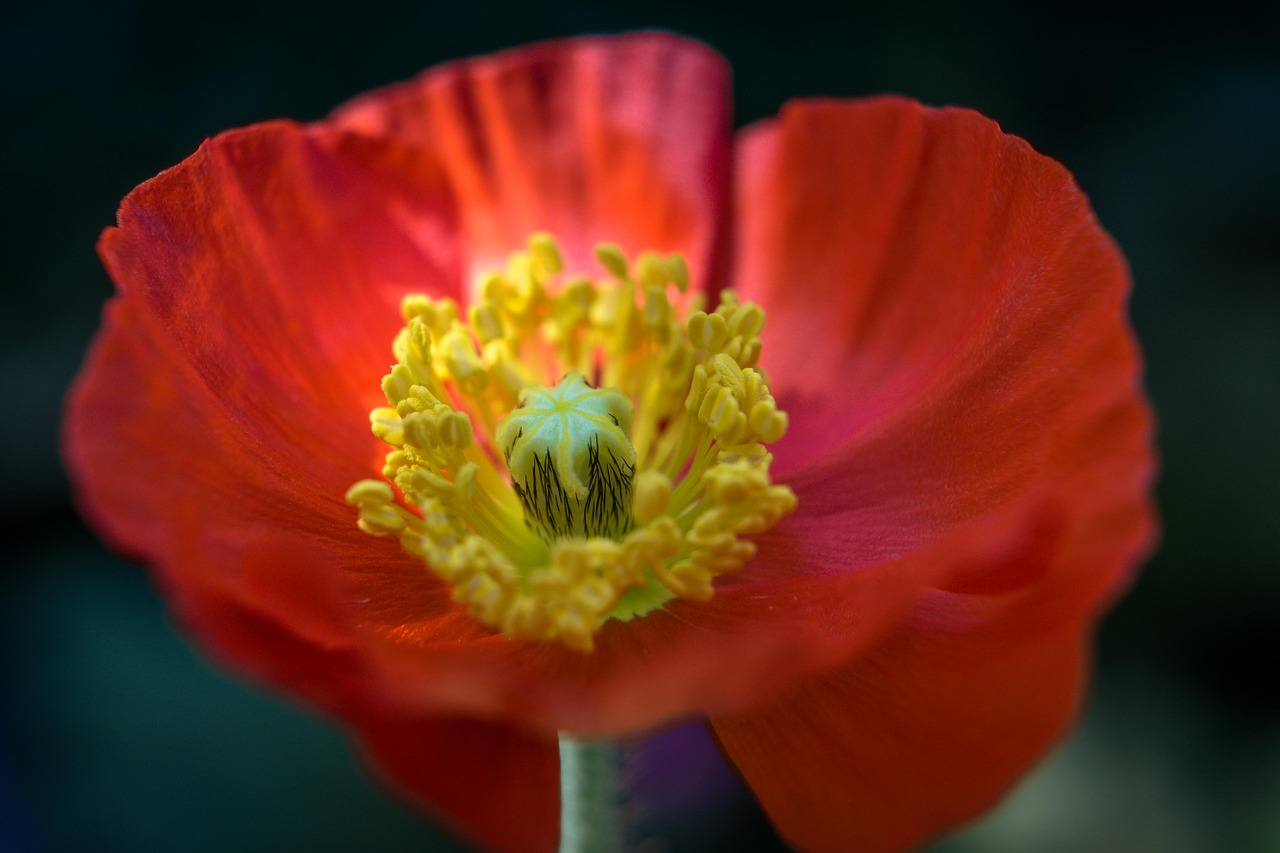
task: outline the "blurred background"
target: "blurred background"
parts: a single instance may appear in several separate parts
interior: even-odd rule
[[[3,564],[0,576],[0,851],[451,850],[460,848],[376,786],[333,724],[212,667],[175,631],[142,570],[108,554],[75,517],[57,451],[60,404],[112,288],[93,251],[122,196],[220,130],[278,116],[315,120],[355,93],[403,78],[437,62],[552,36],[658,26],[703,38],[723,52],[734,67],[737,122],[767,117],[791,96],[901,92],[931,103],[973,106],[1072,169],[1132,264],[1136,286],[1131,310],[1149,362],[1148,385],[1161,419],[1163,547],[1102,629],[1095,688],[1082,727],[990,816],[934,848],[937,853],[1003,851],[1280,851],[1280,222],[1280,14],[1216,4],[1211,13],[1152,3],[1127,11],[1111,5],[1047,4],[1037,13],[990,1],[823,9],[792,0],[768,16],[681,0],[655,0],[609,12],[590,2],[365,4],[331,14],[316,6],[274,11],[246,1],[205,4],[10,1],[0,7],[0,218],[0,374]],[[637,835],[668,851],[782,849],[697,727],[676,730],[630,755],[628,770],[639,794]]]

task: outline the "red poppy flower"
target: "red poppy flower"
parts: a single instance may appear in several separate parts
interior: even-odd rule
[[[777,117],[730,136],[727,68],[705,46],[663,34],[570,40],[447,65],[357,100],[313,126],[277,121],[223,134],[128,196],[99,250],[119,290],[68,403],[65,453],[85,514],[114,546],[146,560],[185,626],[222,659],[343,719],[374,761],[420,803],[475,841],[498,850],[553,850],[558,831],[557,731],[591,737],[639,733],[681,718],[703,717],[782,835],[800,849],[882,851],[906,848],[985,808],[1068,727],[1078,710],[1093,625],[1153,541],[1151,419],[1139,387],[1139,356],[1124,316],[1128,282],[1123,261],[1066,170],[977,114],[890,98],[790,102]],[[419,527],[404,547],[358,530],[347,489],[380,476],[388,445],[370,432],[369,412],[386,404],[380,382],[393,356],[405,364],[429,305],[480,305],[473,281],[542,231],[556,235],[562,259],[539,241],[493,293],[529,274],[593,270],[597,242],[654,252],[630,267],[610,248],[600,255],[617,280],[598,293],[650,293],[628,309],[695,313],[688,296],[654,296],[684,278],[740,327],[729,288],[765,310],[758,369],[746,343],[723,366],[773,395],[725,403],[716,442],[779,437],[763,465],[774,525],[729,521],[737,561],[700,592],[663,557],[641,573],[646,584],[665,572],[663,597],[630,619],[484,611],[478,592],[440,567],[458,535],[477,537],[465,520],[424,541],[432,516],[383,485],[363,524]],[[658,373],[635,368],[636,417],[659,434],[685,417]],[[439,373],[442,411],[463,410],[471,348]],[[414,462],[424,488],[458,491],[461,468]],[[662,490],[695,471],[696,457],[646,493],[646,519],[678,499]],[[685,344],[707,360],[723,340],[707,313]],[[413,409],[391,409],[380,436],[405,447]],[[472,407],[475,454],[497,449]],[[596,538],[625,550],[631,518]],[[477,369],[538,369],[511,355]],[[599,372],[612,353],[603,344],[585,363]],[[644,334],[686,329],[662,315]],[[547,344],[552,375],[570,360]],[[744,499],[741,484],[723,489],[725,506]],[[493,594],[530,597],[527,580]],[[561,554],[559,528],[538,533]]]

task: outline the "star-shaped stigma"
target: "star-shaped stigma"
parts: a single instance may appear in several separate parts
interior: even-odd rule
[[[628,436],[631,428],[632,404],[621,391],[611,388],[592,388],[577,371],[571,371],[555,387],[529,386],[521,392],[520,405],[498,425],[495,438],[505,457],[515,490],[524,506],[526,519],[547,541],[571,535],[618,537],[630,527],[631,484],[637,456]]]

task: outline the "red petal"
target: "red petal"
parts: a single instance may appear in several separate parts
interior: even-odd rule
[[[487,636],[450,606],[438,584],[389,542],[370,541],[356,531],[340,494],[373,468],[374,447],[363,414],[372,405],[396,319],[392,305],[412,271],[426,267],[456,289],[455,263],[428,238],[433,224],[447,233],[448,213],[432,168],[407,149],[279,125],[225,137],[136,194],[102,248],[115,276],[125,285],[128,323],[138,328],[126,359],[105,342],[73,397],[67,447],[87,502],[120,542],[150,556],[198,600],[205,580],[230,571],[233,599],[258,610],[288,635],[307,639],[332,629],[335,649],[352,642],[386,697],[406,716],[438,713],[509,717],[535,728],[619,733],[701,710],[736,711],[778,687],[865,649],[929,586],[1009,587],[1025,581],[1025,571],[995,577],[981,566],[965,575],[956,566],[1023,525],[1046,498],[1080,528],[1140,502],[1150,468],[1145,411],[1134,394],[1132,354],[1120,320],[1114,256],[1104,251],[1100,308],[1070,288],[1079,269],[1054,279],[1085,318],[1103,316],[1099,351],[1119,355],[1108,392],[1084,382],[1080,405],[1040,399],[1037,383],[1012,386],[1024,396],[1000,398],[1003,374],[980,372],[894,388],[921,392],[921,419],[866,419],[876,408],[848,407],[851,421],[869,428],[850,434],[828,397],[798,408],[791,448],[839,448],[816,461],[801,452],[780,449],[802,501],[800,514],[761,541],[761,557],[708,605],[681,603],[633,623],[606,625],[594,656]],[[300,570],[297,606],[255,566],[252,553],[283,536],[282,553],[315,553],[315,576]],[[296,349],[306,330],[284,306],[310,287],[294,282],[294,272],[320,289],[311,311],[326,329],[313,362]],[[1055,428],[1027,434],[1020,454],[981,453],[988,426],[999,437],[1030,414]],[[1147,533],[1142,524],[1128,522],[1129,550],[1099,561],[1092,576],[1100,585],[1120,576]],[[355,273],[372,269],[392,284],[370,290],[366,312]],[[778,392],[799,405],[804,384],[783,369]],[[891,440],[899,423],[919,458],[903,458]],[[305,603],[333,601],[336,582],[342,619]],[[361,234],[349,247],[330,249],[346,227]],[[1080,202],[1084,239],[1098,235]],[[476,79],[506,79],[483,65]],[[950,363],[935,353],[923,359],[933,367]],[[1089,329],[1066,341],[1090,341]],[[136,392],[147,405],[127,405]]]
[[[359,721],[362,742],[370,757],[412,796],[419,798],[427,808],[441,810],[448,820],[466,829],[466,837],[497,853],[550,853],[556,849],[559,836],[559,771],[558,746],[555,737],[532,737],[509,727],[471,719],[403,718],[376,715]]]
[[[457,292],[456,264],[448,259],[449,210],[420,155],[383,144],[280,124],[228,134],[206,144],[195,156],[136,190],[122,205],[120,226],[104,234],[101,253],[124,294],[108,310],[103,331],[69,401],[65,448],[86,510],[125,548],[171,566],[182,539],[176,532],[181,515],[190,513],[197,538],[233,537],[239,529],[285,531],[367,554],[367,538],[351,529],[351,512],[342,497],[350,483],[371,473],[378,443],[369,430],[366,411],[379,401],[379,378],[393,358],[388,349],[399,323],[396,302],[406,289]]]
[[[794,427],[777,449],[779,474],[800,496],[800,510],[761,542],[761,557],[737,580],[762,588],[794,586],[795,571],[835,572],[817,579],[831,591],[831,632],[856,619],[893,620],[905,597],[841,596],[835,577],[860,577],[874,590],[875,578],[915,567],[907,620],[875,651],[857,653],[838,669],[806,679],[763,710],[713,718],[719,738],[785,836],[805,850],[901,850],[984,808],[1063,730],[1078,700],[1085,636],[1152,539],[1150,418],[1137,386],[1138,359],[1122,311],[1128,284],[1122,263],[1065,171],[979,117],[960,111],[933,112],[899,100],[792,106],[778,123],[755,130],[743,150],[741,288],[769,311],[765,362]],[[981,552],[982,526],[996,551]]]
[[[930,588],[990,593],[1018,587],[1070,561],[1100,604],[1114,595],[1152,539],[1148,490],[1153,467],[1150,416],[1138,390],[1135,348],[1123,316],[1128,282],[1122,263],[1064,169],[979,117],[963,111],[932,112],[905,101],[790,107],[779,123],[756,131],[745,147],[739,270],[743,290],[769,310],[765,361],[794,428],[777,447],[779,476],[800,495],[798,513],[758,539],[759,555],[741,574],[723,579],[709,604],[676,603],[631,624],[605,626],[598,650],[588,658],[496,639],[469,644],[438,642],[439,623],[414,618],[415,603],[402,597],[382,613],[384,632],[405,629],[385,661],[410,702],[440,703],[473,713],[518,715],[537,724],[596,732],[622,731],[675,715],[742,708],[793,680],[845,661],[871,644]],[[1071,553],[1050,564],[1010,558],[995,564],[990,554],[1047,512],[1059,515]],[[1078,560],[1097,531],[1112,527],[1116,544],[1090,560]]]
[[[223,656],[267,679],[276,680],[335,711],[345,710],[344,689],[361,679],[353,660],[357,638],[342,607],[338,574],[326,562],[347,555],[356,560],[364,535],[350,532],[350,509],[333,510],[324,496],[291,496],[269,468],[254,469],[254,457],[240,444],[240,434],[191,371],[159,342],[160,331],[149,323],[137,299],[123,298],[109,304],[104,327],[69,398],[65,428],[65,453],[82,510],[115,546],[148,559],[184,621]]]
[[[1054,495],[1075,522],[1145,503],[1153,468],[1150,417],[1139,388],[1136,347],[1124,316],[1129,281],[1121,259],[1066,170],[973,112],[929,109],[902,99],[882,98],[859,103],[792,103],[777,121],[751,130],[740,149],[738,289],[768,310],[764,358],[781,405],[791,414],[791,430],[775,449],[777,477],[797,490],[801,509],[777,531],[815,567],[857,569],[930,547],[966,523],[1013,508],[1035,495]],[[802,561],[773,566],[761,559],[741,579],[779,577]],[[1092,567],[1120,582],[1131,562]],[[1143,523],[1131,530],[1135,543],[1150,535]],[[955,562],[939,552],[939,569]]]
[[[448,257],[448,209],[422,156],[381,143],[275,124],[226,135],[206,144],[196,155],[135,191],[121,208],[121,226],[104,234],[102,253],[124,294],[109,307],[102,333],[70,397],[66,422],[66,452],[85,510],[117,544],[154,562],[178,590],[189,576],[226,577],[267,541],[320,542],[336,562],[382,559],[352,525],[352,512],[342,499],[349,484],[369,474],[377,450],[365,413],[377,400],[379,377],[391,360],[389,344],[398,324],[395,299],[411,284],[457,286]],[[306,635],[304,606],[337,608],[337,575],[301,572],[296,591],[264,572],[242,581],[244,594],[280,610],[275,618]]]
[[[86,513],[119,547],[147,557],[180,620],[204,645],[231,666],[267,684],[285,688],[348,720],[376,757],[419,804],[497,850],[553,850],[557,831],[556,746],[488,724],[443,720],[397,718],[380,709],[383,689],[371,676],[363,647],[364,635],[350,623],[339,566],[357,571],[376,561],[416,573],[419,585],[430,576],[419,563],[402,554],[381,555],[354,526],[347,506],[324,519],[323,501],[310,508],[322,516],[282,514],[281,496],[263,492],[241,465],[237,442],[222,437],[221,411],[203,395],[189,393],[194,383],[179,361],[166,360],[136,300],[122,299],[110,304],[103,330],[69,402],[65,451]],[[437,582],[432,600],[416,599],[426,614],[455,612]]]
[[[1099,582],[1089,562],[1126,556],[1128,519],[1074,543],[1063,518],[1048,518],[1027,529],[1022,542],[1013,544],[1004,560],[971,566],[1010,577],[1054,566],[1048,574],[1020,588],[992,595],[935,591],[920,597],[907,619],[882,645],[835,671],[804,681],[765,707],[739,715],[713,718],[712,724],[723,748],[747,781],[782,835],[801,850],[885,853],[909,848],[988,807],[1063,730],[1077,712]]]
[[[555,850],[559,826],[557,742],[554,737],[534,737],[503,725],[467,719],[399,716],[386,708],[382,686],[372,680],[362,654],[339,619],[330,624],[328,632],[300,632],[295,614],[312,606],[333,616],[342,597],[333,589],[326,600],[316,600],[317,587],[338,578],[329,553],[289,532],[268,531],[260,541],[244,542],[245,529],[237,530],[242,552],[179,553],[186,567],[203,563],[203,572],[160,570],[161,581],[170,591],[170,600],[188,628],[232,667],[245,671],[268,685],[289,689],[346,720],[377,769],[422,810],[487,850],[515,852]],[[181,541],[207,549],[208,536],[193,528]],[[206,570],[214,565],[222,570],[215,575]]]
[[[221,430],[240,433],[235,440],[260,471],[241,473],[251,483],[270,470],[287,492],[341,496],[350,483],[364,475],[375,443],[369,434],[367,411],[380,402],[379,382],[391,359],[390,344],[399,326],[398,299],[413,290],[458,295],[459,272],[450,241],[453,214],[434,168],[419,154],[380,143],[278,123],[226,134],[206,143],[194,156],[135,190],[121,206],[119,227],[105,232],[100,247],[104,261],[126,298],[145,306],[146,321],[157,328],[157,358],[182,361],[188,371],[180,400],[204,395]],[[170,444],[194,441],[194,436],[171,435]]]
[[[429,149],[445,164],[463,214],[474,272],[503,266],[507,253],[522,246],[530,232],[548,229],[563,243],[571,269],[595,270],[589,251],[597,241],[615,241],[630,253],[648,249],[685,252],[695,281],[706,282],[718,278],[715,262],[729,179],[729,71],[721,58],[703,44],[657,32],[605,38],[586,38],[546,43],[434,68],[414,80],[366,95],[336,112],[335,119],[342,126]]]
[[[796,430],[778,447],[779,463],[796,464],[871,432],[897,431],[902,417],[932,417],[947,454],[962,442],[983,451],[988,464],[1011,442],[1014,450],[1056,424],[1061,403],[1083,410],[1105,395],[1132,394],[1136,372],[1134,346],[1122,316],[1129,283],[1122,262],[1066,170],[974,112],[930,109],[902,99],[883,98],[851,103],[793,103],[776,122],[752,129],[740,148],[738,289],[768,309],[765,360],[777,390],[787,396]],[[1003,429],[979,443],[960,418],[994,412],[990,401],[1010,415]]]

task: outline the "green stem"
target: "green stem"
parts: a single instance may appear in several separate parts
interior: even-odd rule
[[[561,776],[561,830],[560,853],[618,853],[623,849],[622,828],[619,812],[620,790],[619,778],[621,758],[619,749],[607,741],[579,741],[561,733],[559,741]]]

